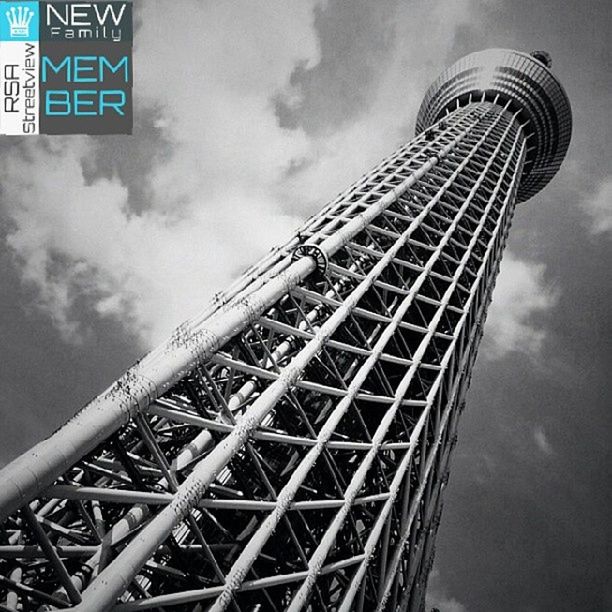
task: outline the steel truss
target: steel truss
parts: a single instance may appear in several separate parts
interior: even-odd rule
[[[494,101],[469,101],[405,145],[313,217],[286,244],[270,252],[196,318],[182,325],[169,341],[143,359],[50,438],[5,468],[0,496],[3,524],[0,546],[0,595],[5,610],[30,610],[74,607],[80,610],[208,609],[213,610],[419,610],[422,605],[452,448],[487,308],[510,225],[528,140],[518,115]]]

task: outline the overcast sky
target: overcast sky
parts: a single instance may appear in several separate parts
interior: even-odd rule
[[[5,463],[56,428],[239,273],[349,183],[412,136],[417,109],[426,87],[444,67],[470,51],[493,47],[548,51],[574,108],[574,134],[568,156],[559,174],[543,192],[519,207],[497,286],[454,457],[430,588],[430,603],[445,612],[612,610],[610,507],[612,227],[612,185],[610,141],[612,3],[589,0],[481,0],[277,2],[148,2],[136,3],[134,136],[1,138],[0,145],[0,366],[0,464]]]

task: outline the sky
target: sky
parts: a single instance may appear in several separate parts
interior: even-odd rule
[[[336,194],[413,135],[417,110],[427,86],[446,66],[467,53],[490,47],[548,51],[573,106],[574,130],[568,155],[557,177],[539,195],[518,207],[490,311],[455,449],[427,603],[443,612],[612,610],[612,540],[608,520],[611,484],[611,433],[612,173],[610,161],[611,50],[612,5],[605,1],[546,0],[314,1],[147,2],[135,2],[134,135],[3,138],[0,142],[0,466],[54,430],[253,262]]]

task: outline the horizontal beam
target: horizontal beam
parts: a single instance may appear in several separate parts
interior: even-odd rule
[[[223,589],[223,585],[213,587],[167,594],[127,603],[119,604],[113,607],[113,612],[129,612],[150,609],[165,606],[185,604],[210,599],[219,595]],[[243,582],[238,590],[242,592],[264,589],[303,580],[306,574],[305,570],[291,574],[282,574]],[[340,560],[329,564],[321,568],[320,574],[324,575],[334,573],[340,570],[360,563],[364,557],[363,553],[347,559]]]
[[[95,500],[108,503],[164,505],[170,504],[173,498],[172,493],[161,493],[72,485],[55,485],[48,488],[43,495],[48,498],[72,500]],[[202,499],[198,504],[199,508],[244,510],[251,511],[273,511],[277,504],[275,501],[238,499]],[[323,509],[339,507],[344,503],[344,499],[320,499],[293,502],[288,509],[298,511]],[[361,505],[378,502],[388,498],[387,492],[375,495],[363,496],[355,499],[355,505]],[[4,549],[13,551],[0,545],[0,559]]]

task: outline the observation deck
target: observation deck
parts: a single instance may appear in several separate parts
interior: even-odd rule
[[[509,110],[518,113],[518,119],[524,126],[525,135],[528,139],[527,153],[517,195],[517,202],[526,201],[539,192],[556,174],[566,154],[571,139],[572,125],[571,106],[565,90],[557,78],[551,71],[551,61],[548,52],[536,51],[531,54],[505,49],[489,49],[467,55],[442,72],[426,92],[417,117],[416,134],[420,133],[441,119],[451,110],[482,99],[504,105],[510,101]]]

